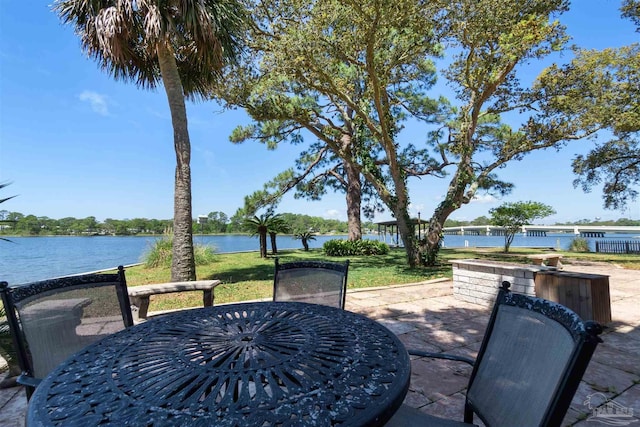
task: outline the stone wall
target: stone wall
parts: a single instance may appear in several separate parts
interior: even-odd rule
[[[453,269],[453,293],[456,298],[469,302],[486,306],[491,306],[495,300],[500,285],[505,280],[511,283],[511,291],[528,295],[535,296],[535,277],[538,272],[550,270],[548,267],[531,266],[494,261],[470,259],[452,261]]]

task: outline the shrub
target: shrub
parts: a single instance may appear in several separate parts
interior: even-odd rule
[[[144,258],[144,263],[146,268],[166,267],[170,268],[172,260],[172,247],[173,235],[165,235],[165,236],[155,241],[155,242],[146,254]],[[196,244],[194,247],[195,265],[206,265],[215,261],[215,254],[212,248],[204,245]]]
[[[197,243],[194,247],[195,265],[207,265],[212,263],[216,260],[216,256],[213,248],[209,246],[198,244]]]
[[[16,382],[9,379],[15,377],[20,374],[20,368],[18,364],[16,351],[13,346],[12,338],[4,307],[0,301],[0,356],[6,360],[9,373],[7,380],[0,382],[0,388],[4,388],[4,386],[14,386]],[[0,369],[1,373],[4,369]]]
[[[389,246],[385,243],[380,241],[364,239],[366,240],[347,241],[349,240],[332,239],[323,244],[323,250],[327,256],[350,256],[373,255],[383,255],[389,253]]]
[[[155,241],[148,252],[145,254],[144,259],[145,267],[149,268],[164,267],[168,267],[171,265],[172,255],[172,238],[165,236]]]
[[[569,250],[573,252],[590,252],[589,244],[588,243],[587,239],[586,239],[582,237],[576,237],[571,241],[570,245]]]

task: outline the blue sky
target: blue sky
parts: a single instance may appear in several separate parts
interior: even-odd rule
[[[15,2],[3,1],[0,5],[0,182],[12,181],[12,185],[3,191],[3,196],[19,195],[3,205],[3,209],[53,218],[94,216],[99,220],[143,217],[167,219],[173,216],[173,182],[175,159],[169,110],[163,89],[153,92],[138,89],[135,85],[114,81],[81,51],[79,40],[71,27],[62,25],[47,3],[34,1]],[[293,163],[299,148],[283,145],[275,151],[268,151],[259,143],[231,144],[227,139],[235,126],[249,122],[243,111],[222,111],[214,102],[187,104],[192,151],[193,216],[219,210],[230,216],[242,205],[244,196],[262,188],[262,184]],[[594,142],[574,142],[558,153],[554,150],[534,153],[500,171],[501,177],[517,185],[511,196],[500,200],[485,196],[453,213],[451,219],[468,220],[487,214],[489,209],[508,201],[534,200],[550,204],[558,213],[544,220],[548,223],[589,219],[640,218],[640,202],[632,203],[625,212],[604,210],[599,188],[587,194],[572,185],[571,159],[577,154],[588,152]],[[576,45],[597,49],[627,45],[640,39],[630,22],[619,17],[619,0],[574,0],[572,10],[561,18]],[[346,220],[346,209],[343,194],[333,194],[315,203],[286,196],[279,208],[279,212],[290,212]],[[431,214],[446,189],[447,181],[427,178],[410,182],[411,213],[425,218]],[[424,140],[422,128],[410,125],[401,136],[418,143]],[[528,65],[523,80],[532,79],[548,62]],[[570,53],[554,57],[557,62],[569,61]],[[390,213],[379,215],[376,220],[391,219]],[[438,90],[450,94],[444,84],[438,84]]]

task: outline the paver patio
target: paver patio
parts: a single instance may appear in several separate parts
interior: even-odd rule
[[[602,339],[604,343],[599,345],[562,425],[580,427],[614,425],[597,410],[612,407],[622,408],[629,416],[617,418],[618,425],[640,426],[640,272],[607,265],[565,265],[565,270],[610,275],[610,284],[613,322],[606,326]],[[489,309],[455,299],[452,294],[452,283],[449,279],[416,284],[352,291],[347,294],[346,309],[364,314],[381,322],[400,337],[406,346],[431,351],[443,351],[475,357],[488,320]],[[471,368],[465,364],[450,361],[413,358],[411,388],[404,402],[432,414],[462,420],[465,390]],[[23,426],[27,402],[22,387],[0,390],[0,427]]]

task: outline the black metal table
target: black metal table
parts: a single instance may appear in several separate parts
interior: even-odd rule
[[[404,346],[393,333],[378,323],[359,314],[320,305],[291,302],[262,302],[216,306],[182,311],[160,316],[112,335],[78,352],[53,371],[37,388],[29,404],[26,425],[105,425],[158,426],[176,425],[219,426],[382,426],[400,406],[408,389],[410,377],[410,361]]]

